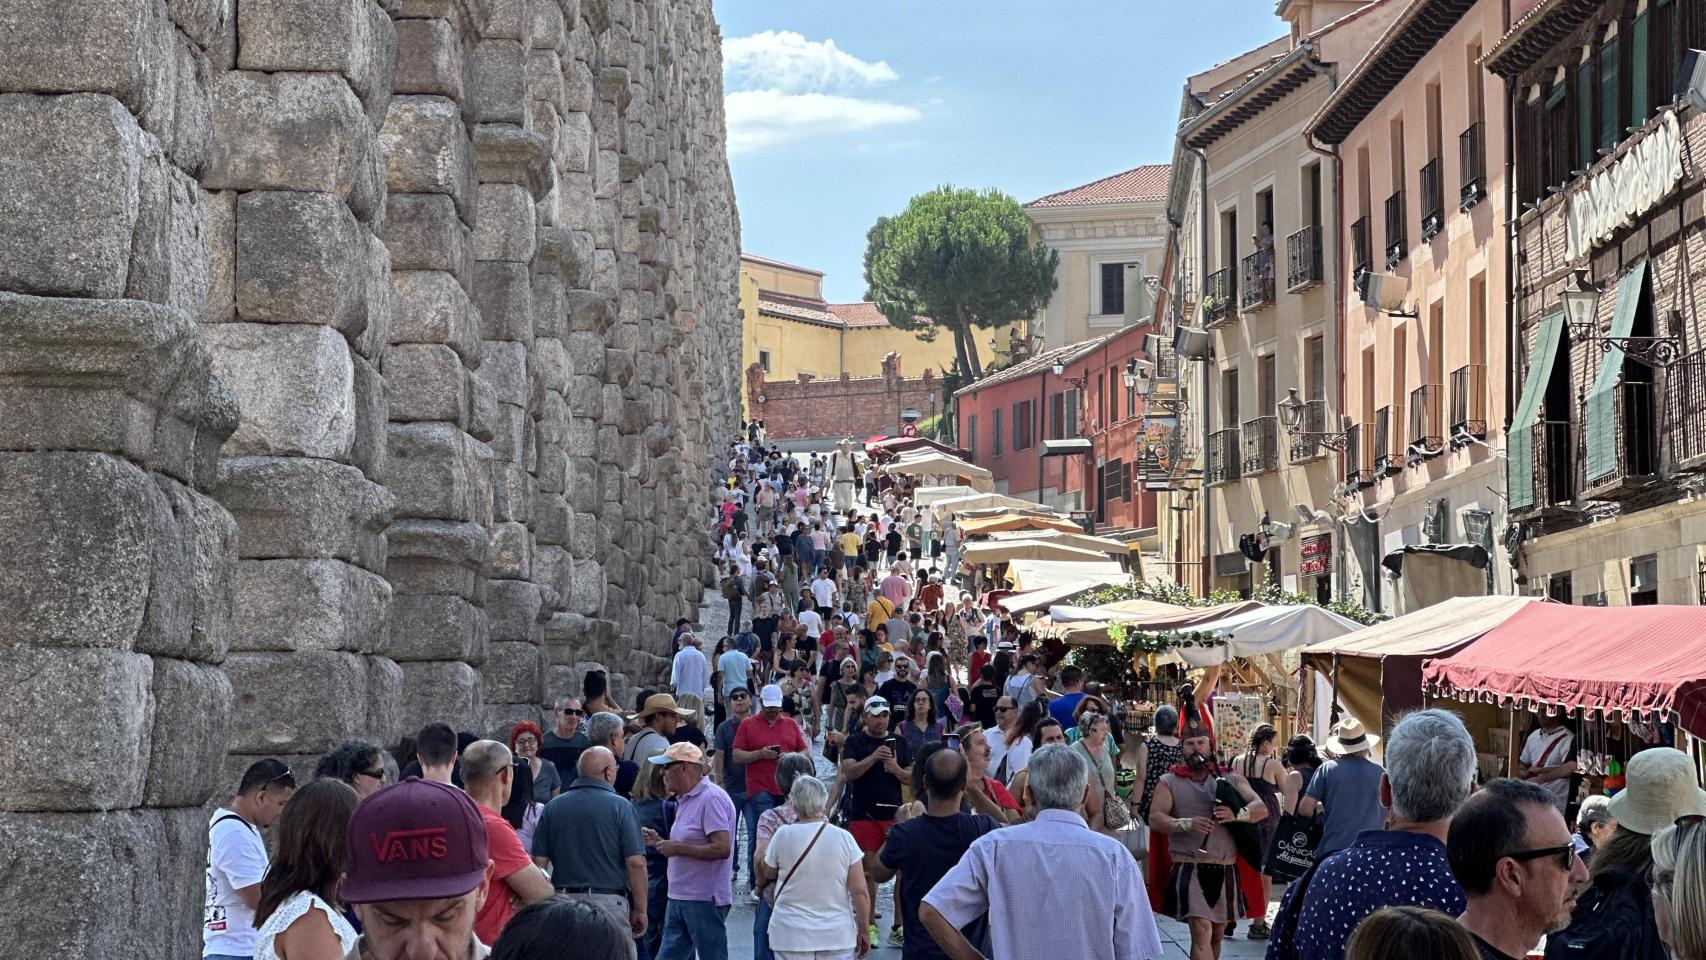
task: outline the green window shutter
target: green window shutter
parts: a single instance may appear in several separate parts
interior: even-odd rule
[[[1621,139],[1619,121],[1620,112],[1619,83],[1619,39],[1614,37],[1604,41],[1599,51],[1600,77],[1600,119],[1599,146],[1608,149],[1614,147]]]
[[[1533,433],[1558,351],[1563,325],[1563,313],[1556,311],[1543,318],[1529,358],[1528,374],[1507,435],[1507,489],[1510,511],[1531,509],[1535,504],[1533,483],[1534,477],[1534,452]]]
[[[1617,459],[1615,390],[1621,379],[1624,351],[1613,347],[1605,355],[1598,373],[1586,398],[1584,421],[1586,449],[1584,479],[1589,488],[1616,471]],[[1618,282],[1610,338],[1629,337],[1646,278],[1648,263],[1643,261],[1627,272]]]
[[[1595,160],[1594,144],[1596,130],[1593,119],[1596,91],[1593,81],[1593,63],[1591,59],[1576,65],[1577,149],[1577,169],[1589,169]]]
[[[1648,57],[1650,14],[1645,10],[1634,19],[1631,40],[1631,74],[1629,80],[1632,125],[1638,126],[1644,123],[1651,113],[1648,98]]]

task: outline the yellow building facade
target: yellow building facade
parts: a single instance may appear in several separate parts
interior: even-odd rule
[[[931,340],[921,339],[918,332],[895,329],[871,302],[832,304],[822,299],[823,272],[745,253],[740,265],[740,304],[743,321],[743,370],[759,364],[769,380],[792,380],[803,374],[818,379],[882,376],[882,361],[890,352],[900,355],[902,376],[919,377],[927,368],[940,378],[953,364],[955,354],[952,335],[945,331]],[[1015,328],[1023,341],[1023,325],[978,332],[980,357],[985,366],[1001,358],[991,354],[990,341],[1006,349]]]

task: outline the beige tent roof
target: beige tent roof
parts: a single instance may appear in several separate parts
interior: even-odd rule
[[[1009,578],[1017,590],[1029,590],[1059,586],[1092,577],[1105,576],[1124,579],[1130,575],[1117,563],[1098,554],[1093,554],[1095,560],[1015,560],[1010,562],[1008,570]]]
[[[1126,557],[1132,554],[1127,543],[1109,538],[1098,537],[1082,533],[1082,528],[1074,525],[1072,533],[1059,529],[998,531],[990,534],[990,539],[998,542],[1022,539],[1028,539],[1061,544],[1119,557]]]
[[[1473,641],[1501,624],[1531,603],[1540,602],[1542,598],[1501,596],[1452,597],[1420,610],[1306,647],[1305,654],[1336,654],[1371,657],[1439,655]]]
[[[940,501],[974,495],[980,493],[976,489],[963,485],[941,485],[920,487],[913,491],[913,504],[920,508],[938,503]]]
[[[1031,590],[1006,596],[997,601],[998,605],[1014,614],[1047,609],[1053,605],[1065,602],[1089,591],[1108,585],[1127,582],[1131,577],[1123,574],[1116,576],[1099,575],[1080,578],[1057,586]]]
[[[1034,535],[1040,531],[1055,531],[1082,534],[1082,526],[1069,518],[1042,514],[1037,512],[1013,510],[1003,510],[988,516],[960,515],[954,520],[964,535],[971,537],[1009,532],[1022,535]]]
[[[1105,561],[1107,554],[1102,551],[1075,546],[1065,543],[1033,538],[982,540],[968,544],[961,550],[960,561],[973,564],[994,564],[1020,560]]]
[[[1055,631],[1054,635],[1073,645],[1110,645],[1106,628],[1116,623],[1147,632],[1183,631],[1237,614],[1261,608],[1261,604],[1254,601],[1242,601],[1205,607],[1183,607],[1147,600],[1127,600],[1089,608],[1057,606],[1051,608],[1049,620]]]
[[[1033,502],[996,493],[986,492],[963,497],[937,501],[934,507],[942,516],[951,516],[970,511],[998,508],[1012,508],[1024,510],[1039,510],[1039,505]]]
[[[933,450],[915,457],[904,457],[882,468],[889,473],[920,476],[953,476],[966,480],[968,486],[985,491],[993,491],[993,475],[989,470]]]

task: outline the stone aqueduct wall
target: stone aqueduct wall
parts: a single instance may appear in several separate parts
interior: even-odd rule
[[[609,666],[617,686],[660,673],[673,618],[694,611],[709,575],[702,519],[713,449],[739,417],[738,226],[724,148],[719,37],[708,0],[6,0],[0,3],[0,449],[0,826],[0,960],[43,955],[172,959],[199,956],[206,803],[257,755],[283,756],[301,769],[337,741],[354,735],[389,743],[429,718],[478,731],[527,715],[593,663]]]

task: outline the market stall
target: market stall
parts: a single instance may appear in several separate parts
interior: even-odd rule
[[[933,450],[962,460],[971,457],[970,452],[961,448],[952,447],[929,438],[918,436],[911,437],[886,437],[868,440],[864,444],[866,453],[872,455],[900,456],[919,450]]]
[[[1082,533],[1083,529],[1080,524],[1066,517],[1041,512],[1015,509],[1004,509],[990,515],[962,514],[954,520],[964,537],[975,537],[1013,531],[1030,531],[1051,530],[1069,533]]]
[[[1082,577],[1058,586],[1042,588],[1009,595],[998,601],[999,606],[1016,616],[1021,614],[1048,610],[1052,605],[1066,603],[1088,592],[1110,585],[1129,582],[1130,576],[1122,575],[1113,577],[1103,576]]]
[[[1061,586],[1094,577],[1107,577],[1122,580],[1129,578],[1129,573],[1118,563],[1098,554],[1092,559],[1075,560],[1041,559],[1015,559],[1008,563],[1007,576],[1015,592]]]
[[[1204,638],[1197,644],[1180,647],[1179,653],[1186,662],[1194,666],[1208,666],[1237,658],[1253,658],[1283,653],[1353,632],[1361,627],[1357,622],[1312,604],[1262,606],[1190,627],[1188,632]]]
[[[921,509],[936,504],[941,501],[979,495],[979,491],[971,487],[957,484],[918,487],[913,492],[912,500],[915,506]]]
[[[1035,537],[1012,539],[992,539],[973,541],[965,544],[960,551],[960,562],[974,565],[1010,563],[1015,560],[1042,560],[1098,562],[1108,560],[1108,555],[1104,551],[1077,546],[1064,542]]]
[[[966,485],[983,492],[993,492],[994,486],[993,475],[989,470],[941,452],[929,449],[914,452],[918,455],[902,456],[881,468],[888,473],[894,475],[955,477],[964,481]]]
[[[1254,601],[1240,601],[1203,607],[1184,607],[1147,600],[1134,599],[1087,607],[1058,604],[1050,607],[1048,619],[1055,635],[1070,645],[1112,645],[1107,628],[1116,624],[1139,632],[1157,633],[1187,630],[1240,613],[1260,609],[1262,605]]]
[[[975,511],[1002,508],[1037,511],[1042,509],[1037,503],[992,492],[975,492],[969,495],[938,500],[933,503],[934,509],[944,518]]]
[[[1070,531],[1056,529],[999,531],[989,534],[987,539],[972,543],[1008,543],[1025,540],[1065,545],[1095,552],[1122,560],[1135,559],[1137,555],[1132,552],[1128,543],[1114,539],[1089,535],[1084,532],[1074,524]]]

